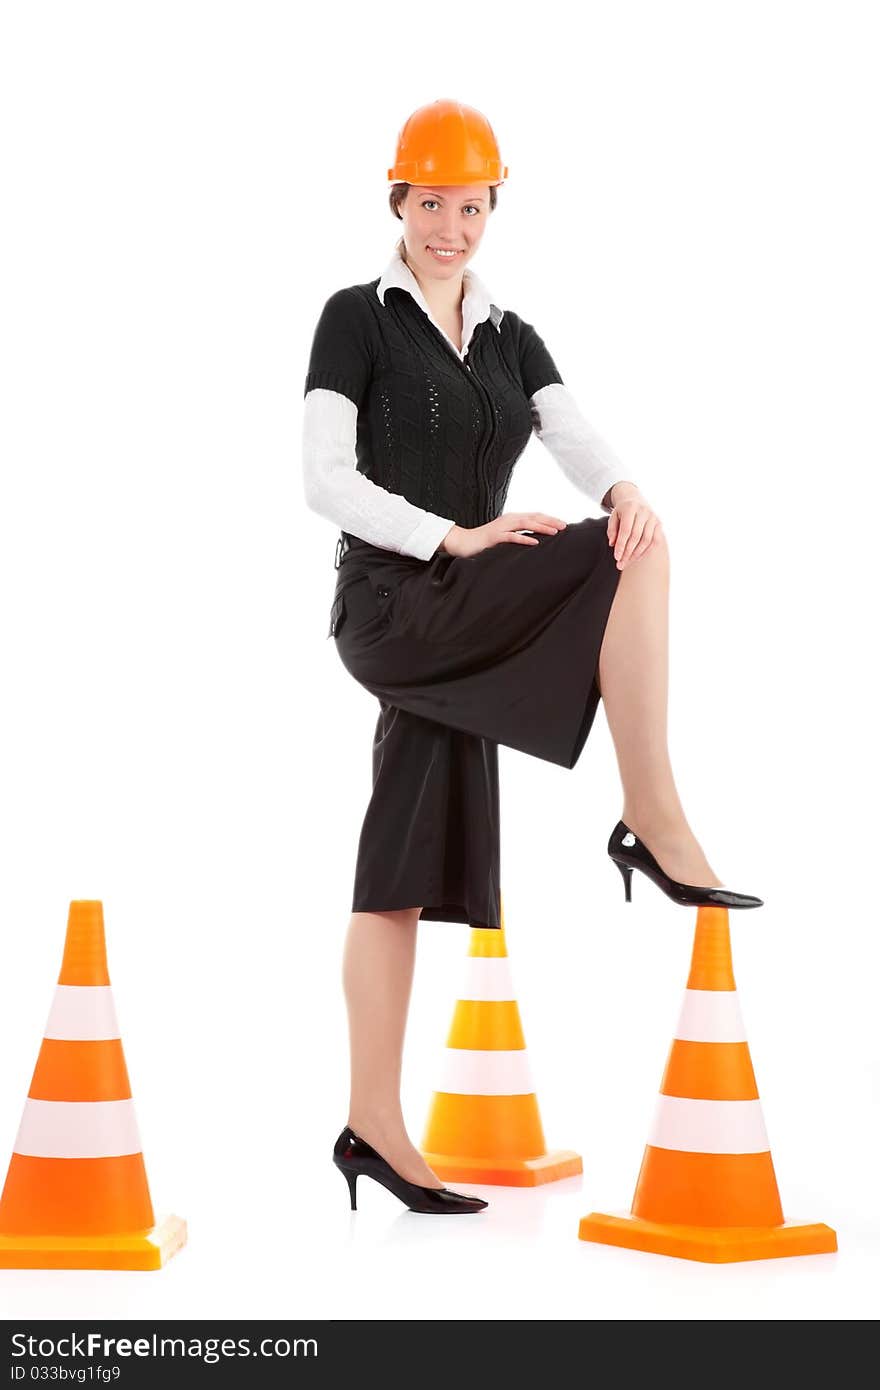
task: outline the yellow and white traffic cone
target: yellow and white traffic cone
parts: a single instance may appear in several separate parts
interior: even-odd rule
[[[582,1173],[582,1158],[573,1151],[547,1151],[518,1008],[513,989],[504,932],[503,904],[500,929],[472,928],[465,983],[455,1008],[437,1091],[433,1097],[422,1145],[423,1156],[438,1175],[448,1181],[517,1186],[536,1186]]]
[[[591,1213],[580,1221],[579,1236],[583,1240],[716,1263],[836,1251],[836,1233],[826,1225],[788,1221],[784,1218],[759,1097],[734,981],[727,908],[699,907],[690,975],[634,1197],[631,1216]]]

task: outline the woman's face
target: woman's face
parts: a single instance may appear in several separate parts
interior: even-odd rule
[[[473,184],[461,186],[411,186],[400,209],[404,227],[404,240],[407,263],[419,274],[427,278],[444,281],[460,278],[465,265],[475,253],[483,236],[490,212],[489,184]],[[455,251],[453,255],[438,255],[434,248]]]

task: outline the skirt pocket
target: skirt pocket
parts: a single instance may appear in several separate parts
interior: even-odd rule
[[[328,636],[337,636],[345,621],[353,629],[358,629],[377,619],[385,620],[389,616],[392,590],[388,585],[375,585],[369,575],[363,574],[346,582],[337,589],[331,608]]]

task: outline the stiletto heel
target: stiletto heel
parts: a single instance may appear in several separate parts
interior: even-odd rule
[[[346,1178],[349,1189],[351,1202],[351,1211],[356,1210],[356,1185],[358,1173],[340,1166],[340,1170]]]
[[[608,841],[608,854],[623,875],[627,902],[631,902],[631,880],[633,867],[645,873],[673,902],[688,906],[721,906],[729,908],[753,908],[763,905],[763,900],[754,896],[735,892],[724,886],[701,886],[685,884],[671,878],[661,867],[649,849],[622,821],[618,821]]]
[[[473,1212],[485,1209],[489,1205],[485,1200],[473,1195],[456,1192],[445,1187],[435,1188],[420,1186],[402,1178],[375,1149],[346,1126],[337,1139],[333,1153],[333,1162],[346,1176],[351,1196],[351,1208],[355,1210],[355,1186],[357,1177],[363,1173],[383,1185],[414,1212],[437,1214]]]
[[[625,902],[631,902],[631,883],[633,871],[631,867],[617,860],[614,860],[623,878],[625,890]]]

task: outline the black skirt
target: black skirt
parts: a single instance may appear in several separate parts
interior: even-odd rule
[[[339,568],[329,627],[344,667],[380,704],[373,746],[373,788],[359,840],[351,911],[383,911],[420,906],[422,919],[500,927],[500,826],[497,746],[501,744],[570,769],[578,762],[600,701],[596,677],[600,649],[620,575],[607,535],[608,518],[587,517],[529,546],[504,542],[466,559],[440,552],[429,562],[383,549],[350,535]]]

